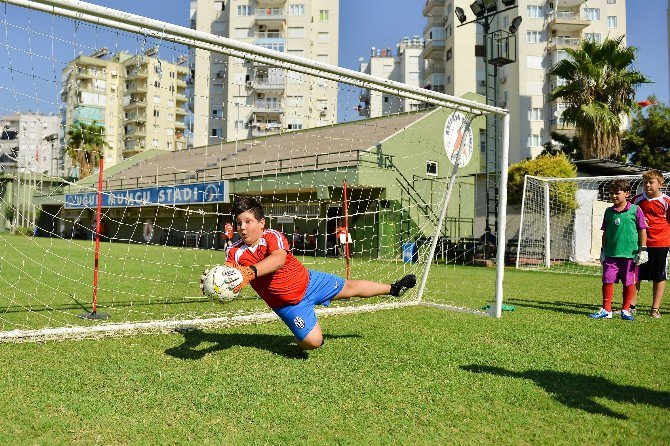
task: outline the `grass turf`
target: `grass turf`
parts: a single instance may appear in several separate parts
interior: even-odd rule
[[[590,320],[585,316],[599,305],[600,284],[596,278],[507,270],[505,284],[506,302],[517,307],[501,320],[422,307],[321,319],[327,341],[322,349],[308,353],[298,351],[284,325],[274,323],[225,329],[108,339],[22,344],[0,344],[1,384],[5,403],[0,414],[0,444],[391,444],[670,444],[669,317],[654,321],[641,313],[635,322]],[[434,272],[458,273],[463,294],[478,294],[478,284],[491,282],[494,271],[482,268],[440,267]],[[650,287],[643,286],[641,305],[649,301]],[[431,287],[439,290],[446,287],[432,276]],[[6,281],[0,289],[8,294]]]

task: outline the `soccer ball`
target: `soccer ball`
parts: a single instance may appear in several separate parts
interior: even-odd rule
[[[217,299],[222,302],[228,302],[237,297],[238,293],[233,292],[233,289],[243,281],[243,277],[239,270],[223,265],[225,266],[216,266],[212,268],[205,274],[203,280],[203,291],[205,295]]]

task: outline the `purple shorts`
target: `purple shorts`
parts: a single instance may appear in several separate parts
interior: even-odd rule
[[[606,257],[603,262],[603,273],[602,282],[605,284],[620,282],[625,286],[636,284],[638,267],[637,266],[632,259],[624,258]]]

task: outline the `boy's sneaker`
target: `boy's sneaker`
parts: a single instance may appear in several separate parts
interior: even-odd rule
[[[661,314],[659,310],[657,309],[652,309],[650,312],[650,317],[656,319],[657,319],[661,318]]]
[[[608,311],[603,308],[601,308],[598,312],[590,314],[589,316],[590,318],[599,319],[611,319],[612,317],[612,312]]]
[[[391,285],[390,295],[397,297],[401,296],[409,289],[415,287],[416,283],[416,277],[414,274],[410,274],[403,277]]]
[[[634,317],[630,310],[621,310],[621,318],[622,320],[633,321],[634,319]]]

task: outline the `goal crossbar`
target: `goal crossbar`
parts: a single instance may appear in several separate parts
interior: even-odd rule
[[[452,108],[456,107],[464,111],[477,114],[487,113],[505,116],[509,112],[501,108],[405,84],[400,82],[384,79],[349,69],[265,48],[259,46],[165,22],[138,15],[77,0],[0,0],[5,3],[49,13],[104,26],[120,29],[202,49],[221,53],[246,60],[262,62],[299,72],[357,86]]]

